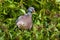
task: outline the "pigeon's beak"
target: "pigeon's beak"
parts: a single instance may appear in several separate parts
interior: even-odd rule
[[[33,10],[33,13],[35,13],[35,10]]]
[[[35,10],[34,11],[33,9],[32,14],[35,14]]]

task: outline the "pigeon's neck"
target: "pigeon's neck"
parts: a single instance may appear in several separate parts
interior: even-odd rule
[[[30,12],[26,13],[29,15],[32,15],[32,13]]]

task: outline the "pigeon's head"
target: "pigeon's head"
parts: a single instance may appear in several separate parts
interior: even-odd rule
[[[35,12],[35,11],[34,7],[29,7],[28,10],[28,12],[32,12],[31,13]]]

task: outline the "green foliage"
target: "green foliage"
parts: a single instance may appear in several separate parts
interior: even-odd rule
[[[60,38],[60,1],[58,0],[0,0],[0,40],[59,40]],[[21,15],[23,15],[27,12],[27,8],[31,6],[33,6],[35,8],[36,12],[32,14],[33,24],[33,28],[30,30],[19,30],[19,28],[17,28],[16,23],[17,18]]]

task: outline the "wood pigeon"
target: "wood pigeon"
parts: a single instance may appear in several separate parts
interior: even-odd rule
[[[17,20],[16,21],[16,25],[19,27],[17,28],[24,29],[29,29],[29,31],[32,27],[32,13],[35,12],[34,8],[33,7],[29,7],[28,10],[28,11],[25,15],[19,16]]]

